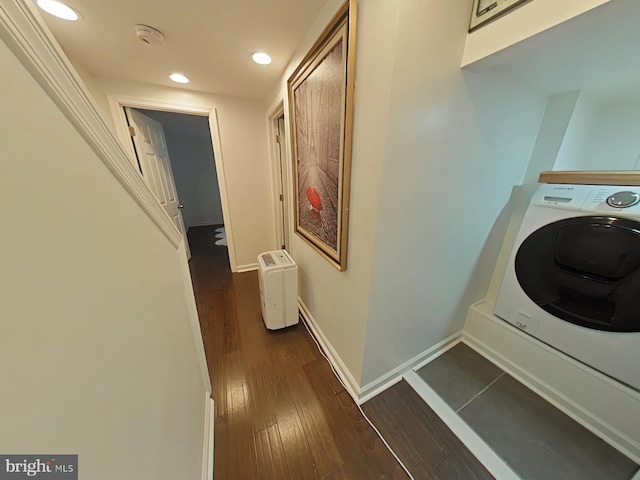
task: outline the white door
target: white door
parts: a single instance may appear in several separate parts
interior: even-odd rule
[[[133,128],[132,137],[142,174],[147,184],[158,200],[161,205],[173,220],[176,226],[183,233],[188,259],[192,258],[188,243],[181,211],[182,206],[179,201],[177,194],[166,143],[162,124],[135,110],[125,107],[125,111],[130,124]]]

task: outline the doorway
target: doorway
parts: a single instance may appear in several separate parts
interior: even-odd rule
[[[142,109],[131,109],[137,114],[142,114],[158,122],[162,125],[170,162],[170,169],[175,186],[186,238],[191,241],[190,229],[207,226],[224,230],[224,222],[213,148],[208,119],[202,116]],[[227,248],[227,242],[225,230],[215,234],[211,246]],[[139,157],[141,152],[136,148],[136,152]],[[131,127],[132,119],[127,115]],[[143,165],[139,165],[142,171]]]
[[[288,142],[286,131],[284,109],[283,102],[280,102],[269,118],[270,133],[272,149],[274,188],[275,195],[274,208],[274,215],[276,219],[276,239],[280,248],[290,251],[290,214],[288,206],[290,195],[288,188],[289,183],[288,152],[287,148]]]
[[[121,96],[110,94],[108,99],[115,126],[116,134],[124,148],[129,151],[134,168],[139,171],[139,166],[136,161],[137,156],[132,143],[125,113],[125,107],[141,110],[156,112],[152,115],[173,114],[182,114],[185,118],[194,117],[207,121],[210,145],[213,157],[213,165],[216,175],[210,182],[210,189],[217,187],[222,215],[222,225],[224,225],[227,244],[227,253],[229,265],[232,272],[237,271],[232,221],[230,217],[225,175],[223,153],[221,147],[218,119],[218,114],[216,108],[208,106],[186,106],[147,99]],[[203,222],[208,222],[200,217],[193,217],[189,215],[189,221],[198,223],[198,218]],[[186,211],[188,205],[180,197]],[[195,223],[188,227],[196,227]],[[185,245],[188,239],[185,235]]]

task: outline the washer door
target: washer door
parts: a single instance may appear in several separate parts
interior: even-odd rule
[[[640,223],[627,219],[611,217],[588,216],[565,219],[547,225],[534,232],[523,241],[516,255],[514,267],[517,279],[524,292],[541,308],[562,320],[593,329],[618,332],[640,332]]]

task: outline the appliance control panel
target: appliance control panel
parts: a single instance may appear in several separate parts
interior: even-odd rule
[[[258,261],[259,269],[264,270],[270,270],[284,268],[295,268],[295,263],[288,253],[284,250],[277,250],[273,251],[265,252],[258,255]]]
[[[611,214],[625,216],[640,217],[640,186],[576,185],[554,184],[542,184],[532,198],[531,204],[561,209],[581,211],[587,213],[591,212],[595,214]]]
[[[640,200],[640,194],[633,191],[620,191],[622,192],[617,192],[607,198],[607,204],[612,207],[617,208],[627,208],[636,205]]]
[[[640,187],[628,186],[593,186],[591,194],[581,208],[582,211],[606,214],[620,214],[624,216],[640,216]]]
[[[531,204],[571,210],[579,210],[591,193],[594,186],[584,185],[545,184],[539,186],[532,199]]]

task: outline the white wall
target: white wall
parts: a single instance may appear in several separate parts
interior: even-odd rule
[[[637,131],[640,126],[640,99],[634,97],[610,99],[582,92],[580,96],[580,109],[576,108],[570,124],[571,132],[567,132],[563,146],[554,166],[554,170],[631,170],[638,167],[638,159],[640,155],[640,138]],[[569,135],[577,131],[581,134]]]
[[[580,92],[572,114],[571,119],[564,136],[561,147],[557,155],[554,166],[554,170],[579,170],[583,169],[583,161],[587,144],[590,143],[589,137],[593,134],[595,125],[597,121],[597,106],[596,99],[592,96],[584,92]]]
[[[210,136],[199,136],[168,129],[165,132],[174,175],[181,204],[185,205],[183,211],[186,228],[193,226],[223,224],[223,217],[213,151]],[[208,130],[208,121],[204,118],[205,123]]]
[[[300,295],[355,382],[359,382],[363,361],[374,243],[373,233],[376,225],[382,164],[389,106],[391,71],[396,30],[397,3],[385,0],[359,1],[356,75],[357,81],[356,103],[364,106],[355,110],[350,209],[350,216],[347,271],[339,272],[291,231],[291,253],[299,266],[300,278]],[[319,15],[291,62],[275,96],[285,96],[285,111],[289,112],[285,93],[286,80],[307,52],[343,2],[339,0],[330,0]],[[289,178],[290,198],[292,198],[292,180]],[[291,208],[290,219],[294,215]]]
[[[391,100],[377,226],[373,276],[362,383],[367,384],[461,329],[470,304],[485,295],[506,228],[506,221],[501,221],[498,229],[492,229],[510,197],[512,186],[522,182],[546,103],[545,97],[492,73],[474,74],[460,70],[471,3],[430,0],[400,1]]]
[[[524,215],[532,197],[539,184],[538,181],[540,172],[551,170],[560,149],[577,102],[580,92],[569,92],[564,94],[549,97],[541,124],[537,134],[535,144],[521,185],[514,186],[508,208],[505,213],[508,218],[508,224],[502,245],[486,295],[487,301],[491,304],[495,303],[504,275],[511,252]]]
[[[98,91],[92,92],[94,96],[110,94],[181,106],[217,109],[221,141],[221,156],[224,163],[225,177],[237,264],[238,268],[255,265],[260,252],[274,249],[276,245],[273,206],[272,182],[263,104],[253,100],[190,91],[124,80],[100,77],[95,77],[94,82]]]
[[[223,216],[219,188],[208,118],[206,117],[180,114],[176,113],[140,110],[146,115],[162,123],[165,134],[173,174],[180,203],[185,206],[182,210],[183,220],[187,229],[193,226],[223,224]]]
[[[87,144],[1,41],[0,62],[3,71],[2,106],[0,113],[2,173],[0,177],[0,199],[5,207],[0,264],[0,323],[0,386],[1,407],[0,451],[19,453],[79,453],[81,477],[95,480],[121,478],[152,479],[199,479],[201,474],[206,386],[200,371],[188,315],[189,305],[181,274],[186,261],[109,172]]]
[[[638,160],[640,156],[640,137],[638,133],[640,126],[640,101],[637,97],[617,101],[613,103],[605,102],[599,105],[594,128],[585,149],[583,169],[588,170],[625,170],[638,169]]]
[[[338,272],[296,236],[292,239],[292,252],[301,269],[300,295],[353,378],[362,387],[461,328],[470,303],[485,294],[509,217],[500,217],[514,184],[521,182],[545,106],[545,98],[493,74],[475,75],[462,72],[460,66],[471,6],[456,2],[359,0],[356,72],[356,98],[350,213],[348,266],[346,272]],[[311,29],[279,88],[284,92],[288,76],[342,2],[330,1]],[[491,229],[500,216],[499,228]]]

